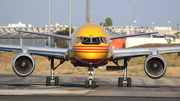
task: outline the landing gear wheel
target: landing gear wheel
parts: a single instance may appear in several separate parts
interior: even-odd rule
[[[123,87],[123,78],[121,77],[119,77],[118,82],[118,87]]]
[[[131,78],[127,78],[127,87],[131,87]]]
[[[46,78],[46,86],[50,86],[50,77],[48,75]]]
[[[59,77],[55,77],[55,86],[59,86]]]
[[[85,88],[89,88],[89,81],[87,79],[85,82]]]
[[[96,82],[94,81],[92,81],[92,88],[95,88],[96,86]]]

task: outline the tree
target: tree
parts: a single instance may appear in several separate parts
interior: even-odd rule
[[[56,32],[55,34],[60,35],[70,36],[69,35],[69,28],[68,26],[65,30],[61,30]],[[71,29],[71,35],[74,31],[74,28],[72,26]]]
[[[64,39],[55,38],[54,42],[56,42],[56,45],[60,48],[68,48],[69,46],[68,41]],[[64,30],[57,31],[55,34],[60,35],[69,36],[69,27]],[[71,27],[71,35],[74,31],[74,28]]]
[[[113,24],[112,20],[109,16],[107,19],[106,17],[104,24],[103,22],[103,26],[112,26]]]
[[[171,35],[166,38],[165,38],[168,43],[171,43],[173,39],[174,40],[179,39],[180,38],[179,33],[180,35],[180,32],[178,32],[173,35]]]
[[[99,25],[102,26],[102,22],[101,21]]]

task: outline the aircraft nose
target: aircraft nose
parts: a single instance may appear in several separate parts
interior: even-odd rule
[[[84,47],[80,46],[82,47],[74,47],[74,52],[78,60],[79,60],[86,63],[91,63],[95,64],[100,62],[104,60],[105,59],[107,55],[109,50],[108,47],[101,47],[95,46],[97,47],[93,46],[82,46]]]

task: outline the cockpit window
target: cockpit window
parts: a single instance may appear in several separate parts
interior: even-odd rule
[[[82,41],[83,44],[90,43],[91,42],[91,38],[87,37],[84,37]]]
[[[77,37],[75,41],[75,43],[78,43],[82,41],[83,37]]]
[[[101,43],[99,37],[84,37],[82,41],[82,44],[100,44]]]
[[[108,41],[107,40],[105,37],[78,37],[75,39],[75,43],[80,43],[81,42],[83,44],[98,44],[103,43],[107,44]]]
[[[92,38],[92,43],[100,44],[100,42],[99,37],[94,37],[96,38]]]
[[[107,43],[107,39],[104,37],[100,37],[101,41],[101,42],[106,44]]]

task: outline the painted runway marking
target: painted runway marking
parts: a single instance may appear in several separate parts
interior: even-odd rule
[[[179,86],[180,86],[180,83],[173,79],[174,82]]]

